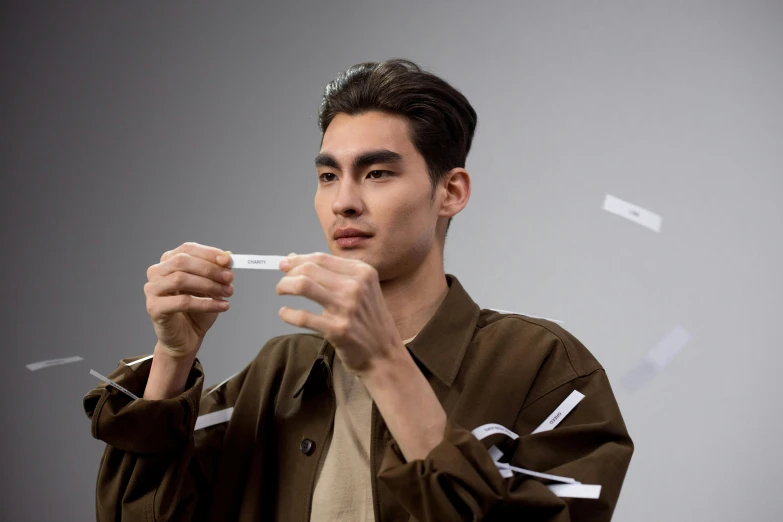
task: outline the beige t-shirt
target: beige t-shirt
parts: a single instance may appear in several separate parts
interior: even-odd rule
[[[313,495],[310,522],[374,522],[374,511],[371,484],[370,459],[372,398],[359,378],[350,373],[335,355],[332,370],[332,377],[336,401],[336,408],[332,438],[317,476],[315,489]],[[414,338],[405,341],[406,344]]]

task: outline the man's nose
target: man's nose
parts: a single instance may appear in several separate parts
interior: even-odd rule
[[[341,183],[334,201],[331,208],[336,215],[360,215],[363,211],[363,204],[359,188],[355,182],[346,180],[348,181]]]

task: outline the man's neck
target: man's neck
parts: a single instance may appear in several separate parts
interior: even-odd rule
[[[383,281],[381,285],[387,307],[394,319],[401,339],[405,340],[417,335],[435,313],[448,292],[448,285],[443,268],[442,257],[438,259],[428,259],[413,272],[403,277],[391,280]]]

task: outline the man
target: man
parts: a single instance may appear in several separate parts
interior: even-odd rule
[[[315,160],[318,183],[314,205],[332,254],[289,255],[282,263],[277,293],[304,296],[324,306],[322,315],[283,307],[279,313],[283,321],[315,332],[271,338],[245,370],[202,395],[204,373],[196,355],[211,324],[228,308],[233,288],[228,252],[195,243],[181,244],[148,269],[147,306],[158,339],[152,357],[125,359],[109,378],[144,398],[134,401],[111,387],[99,386],[83,399],[94,437],[107,442],[96,489],[98,520],[181,521],[454,521],[458,520],[601,521],[610,520],[633,449],[604,370],[581,343],[563,329],[547,321],[479,309],[454,276],[443,273],[443,249],[449,221],[467,205],[471,180],[464,167],[477,121],[475,111],[462,94],[441,79],[404,59],[355,65],[326,87],[320,111],[321,149]],[[598,499],[560,497],[549,479],[524,473],[527,469],[602,487]],[[575,391],[585,396],[569,413],[561,403]],[[549,418],[555,429],[535,430]]]

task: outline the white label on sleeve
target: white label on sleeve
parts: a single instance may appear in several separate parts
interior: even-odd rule
[[[229,265],[230,268],[245,269],[256,269],[279,270],[280,261],[286,258],[286,256],[268,255],[252,255],[230,254],[231,262]]]
[[[690,340],[690,336],[684,328],[678,326],[671,331],[655,346],[646,354],[645,359],[658,368],[663,368],[669,364],[676,355],[685,345]]]
[[[90,369],[90,374],[101,380],[107,384],[112,386],[135,400],[140,398],[115,382],[102,375],[94,370]]]
[[[72,357],[64,358],[48,360],[27,364],[27,368],[31,371],[36,371],[48,367],[58,365],[62,365],[76,362],[84,360],[81,356],[74,356]]]
[[[542,319],[560,324],[564,324],[564,321],[545,317],[511,311],[492,308],[489,309],[497,312],[509,314],[523,315],[528,317]]]
[[[662,219],[660,215],[631,203],[622,200],[611,195],[607,194],[603,205],[603,209],[609,212],[627,219],[656,232],[660,232]]]
[[[124,363],[129,367],[143,362],[153,357],[153,355],[149,355],[128,363]]]
[[[486,437],[493,434],[501,433],[513,439],[517,439],[518,435],[499,424],[489,423],[476,428],[472,430],[472,434],[479,440],[481,440]]]
[[[496,462],[496,466],[500,469],[506,469],[543,479],[572,484],[580,484],[579,482],[572,478],[565,477],[543,473],[533,471],[522,468],[512,466],[505,463]]]
[[[234,408],[232,407],[199,416],[195,425],[194,431],[214,425],[230,421]]]
[[[559,497],[581,498],[588,499],[599,499],[602,486],[589,484],[557,484],[547,486],[549,490]]]
[[[579,392],[574,390],[538,428],[532,432],[533,434],[550,430],[557,426],[573,409],[585,396]]]

